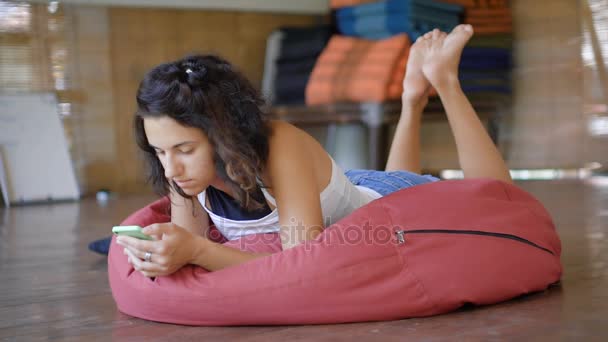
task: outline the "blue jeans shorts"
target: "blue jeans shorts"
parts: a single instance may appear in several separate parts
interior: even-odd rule
[[[421,175],[406,171],[386,171],[368,170],[354,169],[345,172],[346,177],[355,185],[357,185],[369,188],[384,196],[401,189],[414,186],[432,182],[439,181],[440,179],[430,175]]]

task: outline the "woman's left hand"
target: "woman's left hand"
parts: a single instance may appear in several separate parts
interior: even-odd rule
[[[194,234],[187,230],[172,223],[162,223],[148,226],[143,229],[143,233],[156,237],[157,240],[142,240],[126,236],[121,236],[117,237],[117,243],[125,248],[124,253],[129,257],[129,261],[137,271],[141,272],[145,277],[152,277],[168,275],[173,273],[183,266],[192,262],[195,258],[200,248],[204,238]],[[144,260],[147,252],[152,253],[148,261]]]

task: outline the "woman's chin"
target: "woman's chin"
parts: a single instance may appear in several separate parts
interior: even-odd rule
[[[193,186],[189,186],[187,187],[181,187],[181,189],[186,195],[191,196],[196,196],[201,193],[204,189],[199,189],[199,187]]]

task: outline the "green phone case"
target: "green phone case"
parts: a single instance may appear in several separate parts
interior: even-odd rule
[[[124,235],[133,237],[144,240],[154,240],[151,236],[144,234],[141,227],[135,225],[133,226],[115,226],[112,228],[112,232],[117,235]]]

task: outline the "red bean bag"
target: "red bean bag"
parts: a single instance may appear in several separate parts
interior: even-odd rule
[[[247,241],[231,241],[226,244],[245,250],[274,252],[271,256],[261,258],[233,267],[214,272],[195,266],[187,266],[172,275],[150,279],[133,270],[119,245],[112,241],[108,262],[109,279],[113,295],[119,310],[129,315],[155,321],[192,325],[261,325],[334,323],[389,320],[435,315],[452,311],[468,303],[479,305],[496,303],[528,293],[542,290],[559,281],[561,275],[560,242],[549,214],[537,200],[516,186],[493,180],[478,179],[434,182],[402,190],[368,204],[325,230],[318,238],[282,252],[277,234],[264,234],[247,237]],[[153,204],[133,214],[122,223],[145,225],[170,220],[165,213],[167,200]]]

